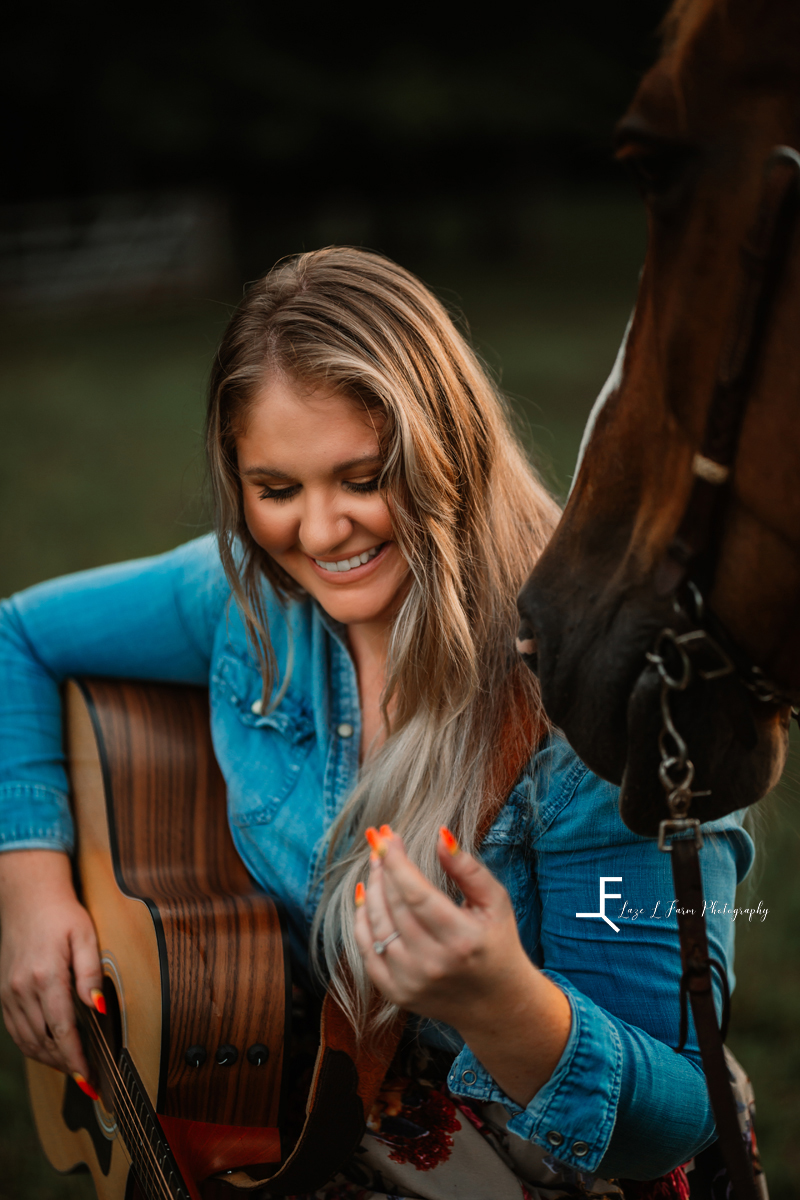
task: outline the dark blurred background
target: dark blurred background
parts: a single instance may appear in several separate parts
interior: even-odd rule
[[[634,298],[646,238],[641,204],[611,156],[613,126],[657,51],[664,0],[575,0],[464,12],[429,3],[392,8],[225,3],[66,6],[7,4],[1,55],[3,190],[0,213],[1,594],[58,573],[166,549],[209,528],[202,483],[203,392],[216,341],[244,286],[284,255],[333,243],[357,244],[384,252],[418,273],[469,327],[481,355],[506,389],[527,448],[555,491],[564,497],[587,412],[611,365]],[[739,898],[768,905],[767,921],[740,929],[732,1045],[753,1077],[759,1106],[759,1134],[773,1200],[795,1196],[800,1167],[800,1047],[797,996],[800,992],[797,767],[792,766],[779,794],[761,807],[758,867]],[[3,1036],[0,1045],[0,1197],[39,1200],[93,1195],[86,1178],[58,1178],[41,1159],[27,1114],[19,1056]]]

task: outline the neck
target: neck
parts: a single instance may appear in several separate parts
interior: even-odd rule
[[[391,632],[390,622],[369,622],[352,624],[347,626],[348,640],[357,671],[360,675],[363,670],[373,673],[377,671],[384,676]]]
[[[360,756],[362,763],[384,740],[380,710],[380,702],[385,684],[387,655],[391,626],[387,623],[382,625],[372,624],[360,624],[348,626],[348,639],[356,670],[361,711],[362,725]]]

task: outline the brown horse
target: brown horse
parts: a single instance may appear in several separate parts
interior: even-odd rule
[[[520,596],[520,649],[540,676],[546,709],[590,768],[622,787],[621,809],[627,825],[641,834],[656,834],[670,785],[683,786],[692,816],[707,820],[759,800],[777,781],[786,757],[791,706],[800,700],[800,227],[797,217],[800,134],[800,4],[795,0],[677,0],[665,23],[662,57],[644,78],[617,132],[617,156],[636,171],[649,213],[649,243],[634,314],[614,371],[590,419],[572,492],[559,527]],[[669,689],[665,734],[663,675],[678,686]]]

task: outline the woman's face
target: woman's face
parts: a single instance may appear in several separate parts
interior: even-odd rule
[[[382,462],[373,415],[343,394],[298,383],[278,373],[261,388],[250,411],[246,431],[236,441],[246,523],[255,541],[335,619],[346,625],[388,625],[392,619],[409,569],[393,538],[389,510],[376,485]]]

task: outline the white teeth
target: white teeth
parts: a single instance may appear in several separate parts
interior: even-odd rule
[[[379,552],[383,544],[381,544],[348,559],[332,562],[316,559],[314,560],[319,567],[332,573],[339,572],[346,572],[354,568],[366,563],[375,557]]]

